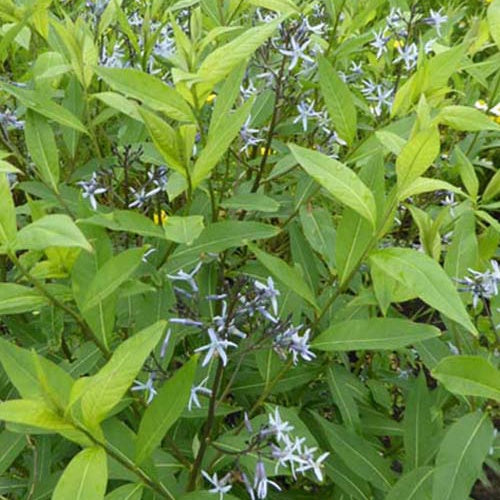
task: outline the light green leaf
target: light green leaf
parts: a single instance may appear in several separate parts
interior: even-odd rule
[[[138,107],[135,102],[128,99],[122,95],[114,92],[109,91],[107,92],[103,92],[97,93],[92,95],[92,98],[98,99],[104,103],[109,107],[114,109],[138,121],[142,121],[142,118],[138,111]]]
[[[0,88],[17,98],[24,106],[64,126],[86,133],[88,132],[80,120],[64,107],[46,98],[43,94],[36,91],[24,89],[4,82],[0,82]]]
[[[62,368],[45,358],[37,355],[35,351],[29,351],[0,338],[0,361],[11,382],[23,398],[32,399],[44,399],[49,403],[63,409],[68,403],[73,380],[71,376]]]
[[[134,380],[150,353],[162,336],[166,327],[166,321],[162,320],[134,335],[119,345],[114,352],[111,358],[97,374],[87,379],[84,387],[80,386],[81,392],[76,400],[72,400],[74,405],[77,399],[81,401],[81,407],[84,420],[92,425],[97,424],[104,419],[112,408],[118,404],[123,396]]]
[[[288,288],[311,304],[313,307],[318,308],[318,306],[314,294],[297,269],[292,267],[281,259],[265,252],[261,250],[254,244],[249,244],[249,247],[258,259],[267,269],[273,276],[279,280]]]
[[[438,179],[419,177],[406,187],[399,192],[398,195],[399,200],[404,200],[408,198],[419,194],[441,190],[448,191],[464,195],[461,189],[445,181]]]
[[[88,287],[86,298],[81,308],[83,310],[90,310],[112,294],[121,285],[132,276],[141,263],[145,250],[144,248],[133,248],[125,251],[109,259],[105,263],[97,272]]]
[[[321,90],[329,115],[340,138],[347,142],[350,146],[356,137],[357,123],[357,115],[353,97],[347,85],[341,80],[332,66],[325,57],[320,57],[319,62],[319,81]]]
[[[370,222],[371,226],[375,229],[377,213],[374,197],[371,191],[359,178],[353,171],[339,162],[326,156],[321,153],[291,144],[288,145],[297,162],[303,167],[305,171],[319,183],[340,202],[353,209]]]
[[[477,198],[478,193],[479,189],[479,183],[474,167],[468,157],[463,153],[461,149],[457,146],[454,150],[456,156],[461,179],[467,191],[473,199]]]
[[[312,248],[322,255],[331,270],[335,269],[335,255],[336,233],[335,227],[333,223],[332,215],[326,209],[318,208],[311,209],[302,206],[300,210],[300,219],[304,234]]]
[[[91,447],[81,451],[73,458],[64,471],[57,484],[51,500],[103,500],[105,495],[108,476],[107,467],[107,460],[105,451],[101,448],[97,447]]]
[[[0,434],[0,475],[7,471],[16,458],[27,445],[26,439],[24,435],[3,430]]]
[[[235,221],[224,221],[213,223],[204,229],[201,234],[194,243],[190,247],[184,246],[175,251],[167,264],[167,272],[174,273],[182,268],[196,265],[203,253],[218,253],[230,248],[245,245],[245,241],[250,241],[270,238],[275,236],[279,233],[280,229],[270,225],[257,222]]]
[[[138,111],[151,137],[156,148],[167,163],[173,169],[180,173],[183,177],[187,177],[186,165],[183,162],[177,147],[177,137],[173,128],[164,120],[157,115],[143,108],[137,107]]]
[[[142,484],[126,484],[115,489],[105,497],[105,500],[141,500],[143,493],[143,488],[144,488]]]
[[[225,153],[232,142],[237,136],[248,116],[254,100],[248,99],[242,106],[232,113],[226,116],[224,121],[221,121],[214,130],[212,135],[193,166],[192,181],[193,188],[197,187],[210,173]]]
[[[196,216],[168,216],[163,224],[164,234],[167,239],[181,244],[191,245],[196,238],[200,235],[204,228],[203,216],[194,215]]]
[[[38,113],[28,110],[26,117],[25,134],[26,144],[32,159],[36,166],[41,179],[55,191],[58,192],[59,176],[59,156],[54,134],[52,129],[47,120]]]
[[[325,444],[336,456],[340,460],[353,472],[361,478],[368,481],[374,486],[384,491],[388,491],[394,481],[394,475],[390,468],[390,462],[381,457],[378,452],[368,441],[338,425],[328,421],[316,414],[312,413],[313,417],[320,426],[326,440]]]
[[[12,423],[20,424],[56,432],[76,430],[71,424],[67,422],[41,400],[21,399],[23,400],[10,400],[0,403],[0,419]]]
[[[145,104],[153,110],[162,112],[169,117],[180,121],[193,122],[194,118],[191,109],[188,104],[177,91],[164,83],[158,78],[136,69],[128,68],[112,68],[98,67],[96,72],[103,80],[115,90],[140,101]]]
[[[92,247],[80,230],[69,216],[62,214],[52,214],[43,217],[22,228],[18,233],[15,245],[16,249],[44,250],[50,247],[77,247],[92,252]]]
[[[360,425],[359,410],[353,396],[351,389],[345,382],[345,368],[338,365],[332,365],[326,370],[328,386],[333,400],[340,412],[343,424],[348,429],[354,432],[358,430]]]
[[[435,448],[433,445],[436,433],[431,416],[431,400],[424,375],[420,374],[410,387],[408,393],[408,398],[406,403],[403,424],[404,429],[403,438],[405,453],[405,471],[413,470],[426,464]]]
[[[248,3],[257,7],[262,7],[269,10],[273,10],[280,13],[287,14],[296,13],[300,11],[296,5],[293,0],[249,0]]]
[[[487,17],[490,33],[493,39],[496,43],[498,48],[500,49],[500,0],[493,0],[488,8],[487,13]]]
[[[500,168],[493,176],[487,185],[483,193],[482,197],[483,201],[487,201],[496,197],[497,197],[500,192]]]
[[[485,359],[479,356],[451,356],[442,359],[436,367],[432,371],[433,377],[443,384],[447,390],[453,393],[464,396],[477,396],[500,401],[500,371]]]
[[[466,210],[455,222],[452,241],[447,250],[444,265],[444,269],[450,277],[457,279],[463,278],[466,274],[469,268],[476,269],[479,257],[478,244],[476,233],[476,222],[473,210]]]
[[[248,29],[242,34],[238,36],[228,43],[219,47],[211,52],[203,61],[196,74],[197,80],[202,82],[207,85],[213,85],[223,79],[236,67],[241,63],[246,60],[271,36],[283,19],[277,19],[277,20]]]
[[[16,314],[38,310],[48,303],[46,297],[42,295],[35,289],[13,283],[0,283],[0,314]]]
[[[475,108],[463,106],[447,106],[442,109],[436,119],[440,122],[453,128],[460,131],[480,131],[489,130],[500,131],[500,126],[485,114]]]
[[[454,286],[440,265],[430,257],[415,250],[400,248],[388,248],[376,252],[371,255],[370,260],[388,275],[400,283],[414,293],[430,306],[435,308],[449,318],[461,324],[474,335],[478,334]]]
[[[270,197],[260,193],[246,193],[244,194],[235,195],[228,199],[223,201],[220,205],[224,208],[231,209],[238,209],[248,211],[275,212],[279,209],[280,205],[277,201]]]
[[[432,483],[434,468],[432,467],[421,467],[403,475],[389,492],[385,499],[386,500],[432,500]]]
[[[182,415],[183,411],[189,400],[191,388],[193,384],[196,371],[198,357],[195,356],[188,362],[169,379],[165,382],[152,402],[146,410],[142,418],[137,436],[136,447],[136,463],[140,464],[150,456],[154,450],[161,442],[168,430],[177,420]]]
[[[433,487],[432,499],[447,500],[468,499],[473,486],[482,471],[482,467],[494,438],[493,427],[487,414],[478,412],[463,416],[450,427],[440,445],[436,460]]]
[[[428,169],[439,153],[440,149],[440,141],[438,128],[434,127],[422,131],[418,133],[406,143],[398,157],[396,163],[396,168],[399,193],[402,192]]]
[[[388,150],[392,153],[397,156],[400,154],[406,143],[405,139],[398,135],[392,132],[385,130],[378,130],[375,134],[380,143]]]
[[[386,349],[395,350],[426,339],[440,336],[440,331],[433,326],[421,323],[414,323],[408,320],[396,318],[370,318],[368,319],[355,319],[333,324],[325,331],[320,334],[312,343],[313,348],[325,351],[344,351],[368,349],[381,350]]]

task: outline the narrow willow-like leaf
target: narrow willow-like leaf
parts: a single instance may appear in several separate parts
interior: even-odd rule
[[[411,138],[403,148],[396,161],[396,167],[398,188],[401,193],[428,169],[439,153],[440,147],[440,143],[439,132],[436,126],[417,133],[412,139]]]
[[[320,334],[312,343],[313,348],[326,351],[346,351],[362,349],[398,349],[414,343],[438,336],[440,333],[438,329],[430,325],[419,323],[414,323],[408,320],[393,318],[372,318],[368,319],[355,319],[333,324],[325,331]]]
[[[353,171],[341,163],[321,153],[295,145],[289,143],[289,148],[297,161],[311,177],[312,177],[340,202],[354,210],[370,222],[373,229],[376,225],[377,213],[374,197],[371,191],[360,179]]]
[[[182,414],[184,409],[188,402],[196,371],[197,361],[197,356],[195,356],[163,384],[157,395],[145,412],[140,423],[136,444],[136,462],[139,464],[149,457],[153,451],[161,442],[168,430]]]
[[[372,484],[383,491],[388,491],[391,487],[394,481],[394,475],[390,468],[390,463],[379,455],[369,442],[339,425],[329,422],[315,413],[312,414],[315,420],[319,425],[326,439],[326,444],[347,467],[358,476]]]
[[[332,66],[323,56],[319,61],[319,81],[324,100],[330,117],[340,138],[351,144],[355,140],[357,125],[357,115],[353,97],[346,84],[341,80]]]
[[[44,296],[36,289],[13,283],[0,283],[0,314],[17,314],[37,310],[48,304],[48,299]]]
[[[468,498],[474,483],[481,472],[483,463],[487,455],[494,438],[493,427],[486,413],[477,412],[463,416],[450,427],[440,445],[436,460],[433,487],[432,499],[447,500],[452,500]]]
[[[448,106],[443,108],[437,118],[442,123],[460,131],[483,131],[487,130],[500,131],[500,126],[485,114],[474,108],[465,106]]]
[[[119,286],[129,279],[141,263],[145,250],[142,248],[135,248],[124,251],[108,260],[97,272],[89,285],[86,295],[86,299],[82,306],[82,310],[90,310],[112,294]]]
[[[126,95],[142,102],[153,110],[162,112],[166,115],[176,120],[190,122],[194,120],[191,109],[188,104],[176,90],[163,83],[160,79],[141,71],[130,68],[110,68],[100,67],[95,69],[99,76],[114,89]]]
[[[317,303],[314,294],[302,277],[296,268],[292,267],[282,260],[261,250],[255,245],[248,245],[252,251],[260,262],[267,268],[270,273],[284,284],[295,293],[303,298],[312,305],[317,308]]]
[[[369,259],[388,275],[412,291],[425,302],[453,320],[461,324],[474,335],[478,334],[455,288],[443,269],[436,261],[420,252],[413,250],[401,248],[390,248],[374,252]]]
[[[432,500],[432,483],[434,468],[432,467],[421,467],[408,473],[404,474],[389,492],[385,499],[386,500]]]
[[[97,424],[104,419],[109,412],[121,399],[134,380],[151,351],[159,341],[165,330],[166,321],[160,321],[134,335],[119,345],[106,365],[95,375],[85,380],[85,384],[77,389],[83,389],[78,398],[81,402],[82,413],[85,421],[93,425]]]
[[[78,227],[69,216],[62,214],[47,215],[25,226],[18,232],[15,244],[17,249],[44,250],[49,247],[72,247],[81,248],[89,252],[92,252],[92,247]]]
[[[40,176],[44,182],[57,192],[59,181],[59,156],[54,134],[52,129],[47,120],[38,113],[28,110],[26,118],[25,133],[26,143],[29,152],[36,166]]]
[[[456,394],[463,396],[475,396],[487,398],[500,401],[500,371],[485,359],[479,356],[451,356],[442,359],[436,367],[432,370],[433,377],[443,384],[447,390]]]
[[[203,216],[198,216],[171,216],[166,219],[163,225],[164,233],[166,238],[172,241],[189,245],[200,235],[204,228]]]
[[[338,408],[342,417],[343,424],[351,431],[357,431],[360,425],[359,410],[352,394],[351,390],[345,383],[345,376],[344,378],[345,369],[337,365],[333,365],[327,369],[327,380],[331,395],[334,402]]]
[[[52,497],[53,500],[104,500],[108,476],[107,471],[107,460],[105,451],[101,448],[97,447],[93,447],[84,449],[73,458],[64,471],[57,484]]]
[[[500,0],[493,0],[488,8],[487,15],[488,23],[491,35],[500,50]]]

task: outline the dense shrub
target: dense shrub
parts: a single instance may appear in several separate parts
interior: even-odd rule
[[[332,0],[180,0],[124,1],[0,0],[0,83],[0,498],[40,500],[270,498],[462,500],[498,497],[498,423],[500,298],[498,196],[500,192],[500,1]]]

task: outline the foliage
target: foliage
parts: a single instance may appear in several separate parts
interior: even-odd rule
[[[498,424],[500,324],[499,214],[500,174],[500,0],[456,2],[397,0],[66,0],[0,0],[0,374],[0,497],[10,499],[140,499],[281,498],[458,500],[476,498],[479,485],[496,496],[487,479],[498,475],[499,442],[493,427]]]

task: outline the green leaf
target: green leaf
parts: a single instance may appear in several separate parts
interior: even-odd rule
[[[79,223],[105,227],[111,230],[118,231],[128,232],[145,236],[157,238],[164,238],[164,233],[161,227],[157,225],[149,218],[139,213],[129,210],[117,210],[110,213],[104,214],[97,214],[89,218],[80,220]]]
[[[434,468],[432,467],[421,467],[403,475],[389,492],[385,498],[385,500],[432,500],[432,483]]]
[[[92,252],[92,247],[80,230],[69,216],[62,214],[54,214],[45,216],[24,227],[18,232],[15,244],[16,249],[44,250],[50,247],[77,247]]]
[[[500,131],[500,126],[497,124],[484,113],[474,108],[463,106],[445,106],[440,112],[436,119],[440,122],[453,128],[460,131],[480,131],[489,130]]]
[[[444,268],[448,275],[453,278],[460,279],[466,275],[469,268],[476,270],[479,256],[478,243],[476,235],[476,222],[473,210],[466,210],[455,222],[452,241],[447,250],[444,264]]]
[[[488,8],[487,13],[487,17],[490,33],[493,39],[496,43],[498,48],[500,49],[500,0],[493,0]]]
[[[368,481],[374,486],[384,491],[389,491],[394,480],[394,475],[390,468],[390,462],[382,458],[377,451],[369,442],[339,425],[329,422],[315,413],[311,413],[320,427],[326,439],[325,443],[338,459],[342,461],[351,471],[361,478]]]
[[[353,171],[339,162],[326,156],[324,154],[291,144],[288,145],[297,162],[303,167],[305,171],[319,183],[340,202],[353,209],[369,222],[374,229],[376,224],[377,212],[374,197],[371,191],[359,178]]]
[[[248,29],[242,34],[238,36],[228,43],[219,47],[211,52],[203,61],[196,74],[197,80],[208,86],[212,86],[216,83],[222,80],[235,68],[241,63],[248,60],[251,55],[271,36],[283,19],[279,19]]]
[[[485,359],[479,356],[452,356],[442,359],[432,372],[433,377],[443,384],[447,390],[455,394],[466,396],[477,396],[500,401],[500,371]]]
[[[67,422],[41,400],[21,399],[23,400],[11,400],[0,403],[0,419],[8,422],[25,425],[55,432],[75,430],[73,426]]]
[[[431,416],[431,401],[424,374],[421,374],[410,387],[406,404],[403,423],[404,429],[403,438],[405,454],[405,464],[404,471],[410,471],[426,464],[434,449],[435,436],[436,434]]]
[[[493,427],[487,414],[478,412],[466,415],[462,417],[450,427],[441,443],[436,460],[436,466],[434,477],[432,498],[442,500],[468,499],[473,486],[482,471],[482,467],[494,438]]]
[[[228,199],[223,201],[220,205],[224,208],[231,209],[236,209],[248,211],[275,212],[279,209],[280,205],[277,201],[270,197],[260,193],[246,193],[244,194],[235,195]]]
[[[497,170],[487,185],[482,195],[483,201],[487,201],[496,197],[500,192],[500,170]]]
[[[210,173],[217,164],[239,133],[248,116],[254,101],[250,98],[242,106],[232,113],[227,115],[225,120],[221,121],[214,129],[212,136],[208,138],[207,143],[195,163],[192,175],[192,182],[193,188],[197,187]]]
[[[369,259],[386,274],[402,284],[429,305],[463,326],[474,335],[478,334],[455,288],[443,269],[437,262],[430,257],[415,250],[400,248],[389,248],[374,252]]]
[[[262,7],[269,10],[273,10],[280,13],[286,14],[290,14],[299,12],[299,10],[295,4],[293,0],[249,0],[248,3],[257,7]]]
[[[195,356],[179,370],[177,370],[173,376],[163,384],[157,395],[144,413],[139,428],[136,444],[136,463],[140,464],[151,455],[153,451],[161,442],[168,430],[177,420],[181,415],[189,400],[191,388],[193,384],[196,371],[198,357]]]
[[[339,410],[342,417],[342,422],[349,430],[354,431],[358,430],[360,425],[359,410],[353,396],[351,389],[345,382],[345,368],[338,365],[332,365],[327,370],[327,380],[329,389],[333,400]]]
[[[29,90],[11,85],[4,82],[0,82],[0,88],[18,99],[26,107],[62,125],[79,131],[88,134],[85,126],[72,113],[62,106],[53,102],[45,97],[37,91]]]
[[[229,248],[242,246],[247,241],[270,238],[275,236],[279,233],[280,229],[270,225],[257,222],[235,221],[224,221],[213,223],[204,229],[193,245],[181,247],[175,251],[167,264],[167,272],[174,273],[185,267],[194,266],[199,260],[203,253],[219,253]]]
[[[311,247],[319,253],[325,260],[331,270],[335,269],[335,257],[336,231],[333,223],[332,216],[326,209],[318,208],[311,209],[302,206],[300,210],[300,219],[304,234]]]
[[[6,340],[0,338],[0,361],[11,382],[23,398],[32,399],[45,399],[63,409],[68,403],[73,380],[71,376],[62,368],[45,358],[39,356],[34,352],[21,348]]]
[[[133,248],[125,251],[109,259],[105,263],[97,272],[88,287],[86,298],[81,308],[83,310],[89,310],[96,306],[115,291],[121,285],[132,276],[141,263],[145,251],[144,248]]]
[[[137,107],[138,111],[151,137],[156,148],[168,165],[185,177],[187,177],[187,168],[182,159],[177,148],[177,137],[173,128],[164,120],[157,115],[143,108]]]
[[[321,90],[329,115],[340,138],[345,140],[350,146],[356,137],[357,123],[357,115],[353,97],[347,85],[341,80],[332,66],[325,57],[320,57],[319,62],[319,81]]]
[[[179,121],[194,122],[194,118],[191,109],[188,104],[177,91],[164,83],[158,78],[136,69],[126,68],[110,68],[100,67],[95,69],[97,74],[109,85],[115,90],[140,101],[145,104],[153,110],[162,112],[167,116]]]
[[[24,448],[26,447],[27,443],[25,436],[21,434],[10,432],[5,430],[0,433],[0,475],[4,474],[4,472],[8,470],[11,465]]]
[[[461,149],[457,146],[454,150],[456,156],[461,179],[467,191],[473,199],[477,198],[478,193],[479,189],[479,181],[476,174],[474,167],[468,157],[463,153]]]
[[[209,126],[208,137],[210,139],[216,130],[220,130],[223,122],[226,120],[236,100],[240,94],[240,86],[245,74],[246,64],[242,63],[236,67],[227,78],[221,88],[217,96],[211,117]]]
[[[105,500],[141,500],[143,493],[143,488],[144,488],[142,484],[126,484],[115,489],[105,497]]]
[[[435,327],[421,323],[414,323],[408,320],[395,318],[370,318],[368,319],[355,319],[333,324],[330,328],[320,334],[312,343],[313,348],[324,351],[344,351],[368,349],[381,350],[386,349],[395,350],[426,339],[440,336],[440,331]]]
[[[46,297],[42,295],[35,289],[13,283],[0,283],[0,314],[17,314],[37,310],[48,304]]]
[[[107,415],[119,402],[136,377],[147,358],[164,333],[166,326],[166,322],[162,320],[134,335],[119,345],[114,352],[111,358],[97,374],[87,379],[86,384],[78,398],[81,402],[82,411],[85,421],[93,425],[97,424],[104,419]]]
[[[313,307],[318,308],[318,306],[314,294],[297,269],[292,267],[281,259],[265,252],[261,250],[254,244],[249,244],[249,247],[258,259],[267,269],[273,276],[279,280],[288,288],[311,304]]]
[[[41,115],[28,109],[26,116],[25,134],[26,144],[29,153],[36,166],[41,179],[56,192],[58,192],[59,176],[59,158],[58,151],[53,130],[46,119]]]
[[[438,179],[422,177],[419,177],[398,193],[398,200],[404,200],[408,198],[419,194],[441,190],[445,191],[449,191],[463,195],[462,190],[451,184],[445,181]]]
[[[107,460],[105,451],[99,447],[91,447],[83,450],[76,455],[67,466],[59,480],[53,493],[52,500],[100,500],[104,499],[107,483]]]
[[[406,143],[398,157],[396,163],[396,167],[398,187],[399,192],[402,192],[428,169],[439,153],[440,149],[440,140],[438,128],[434,127],[422,131],[418,133]]]
[[[191,245],[196,238],[200,235],[204,228],[203,216],[196,215],[194,216],[168,216],[163,225],[165,237],[169,240],[187,245]]]

